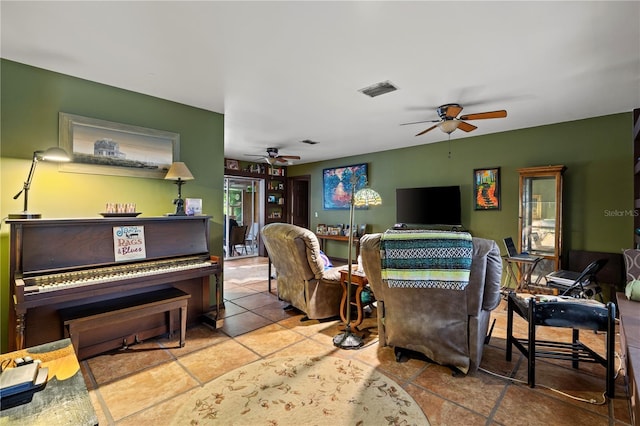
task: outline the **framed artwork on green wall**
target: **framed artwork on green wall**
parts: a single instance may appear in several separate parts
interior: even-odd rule
[[[59,116],[59,146],[73,156],[72,162],[63,164],[59,170],[67,172],[153,178],[163,179],[173,162],[179,161],[179,149],[180,135],[175,133],[69,114],[61,112]]]
[[[473,191],[475,210],[500,210],[500,168],[498,167],[492,168],[474,169],[474,193]]]
[[[332,168],[325,168],[323,171],[323,205],[324,209],[350,209],[352,187],[355,181],[355,191],[364,188],[367,184],[367,163],[362,164]]]

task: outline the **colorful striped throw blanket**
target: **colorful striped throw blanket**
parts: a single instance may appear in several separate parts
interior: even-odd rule
[[[389,287],[420,288],[440,288],[456,290],[463,290],[468,285],[473,251],[472,236],[466,232],[461,232],[410,230],[388,230],[381,236],[381,258],[382,278]]]

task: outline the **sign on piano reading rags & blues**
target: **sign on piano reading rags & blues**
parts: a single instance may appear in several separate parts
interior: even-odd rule
[[[116,261],[125,261],[130,260],[145,259],[146,255],[144,231],[144,226],[122,226],[113,228],[114,244],[114,253]]]

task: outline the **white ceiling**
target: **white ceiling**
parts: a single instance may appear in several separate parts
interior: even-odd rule
[[[432,123],[399,126],[403,123],[436,119],[436,106],[456,102],[465,107],[462,114],[507,109],[508,118],[472,121],[479,128],[468,134],[458,130],[450,136],[454,139],[624,112],[640,107],[640,1],[543,2],[435,2],[427,1],[323,2],[261,1],[257,2],[171,1],[108,2],[0,1],[1,26],[1,54],[3,58],[225,114],[225,156],[249,160],[245,154],[262,154],[267,147],[279,147],[281,154],[302,156],[296,164],[447,140],[445,134],[436,129],[420,137],[414,136]],[[358,90],[388,79],[400,90],[371,99]],[[301,144],[304,139],[320,142],[315,145]]]

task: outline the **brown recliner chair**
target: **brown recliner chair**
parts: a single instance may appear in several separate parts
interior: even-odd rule
[[[377,301],[378,330],[380,345],[421,352],[430,359],[440,364],[456,368],[465,374],[476,371],[482,359],[483,347],[488,331],[491,311],[500,304],[500,286],[502,271],[502,261],[496,241],[474,238],[469,283],[464,290],[454,290],[438,288],[390,288],[383,281],[381,275],[381,263],[380,244],[382,233],[364,235],[360,241],[360,250],[364,270]]]
[[[339,315],[341,298],[343,291],[340,282],[340,267],[325,269],[325,265],[320,255],[320,248],[318,240],[314,233],[307,229],[295,225],[280,223],[272,223],[263,227],[261,231],[262,238],[272,263],[276,268],[278,297],[289,303],[294,307],[305,313],[309,319],[325,319]]]

